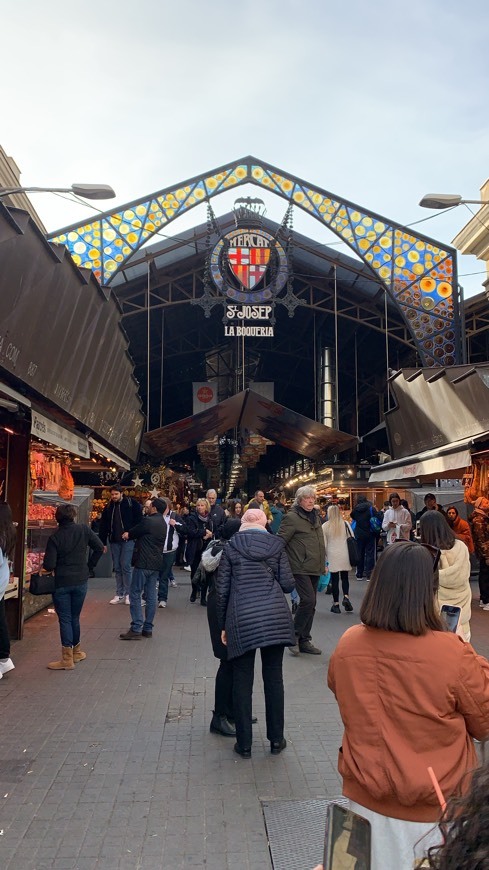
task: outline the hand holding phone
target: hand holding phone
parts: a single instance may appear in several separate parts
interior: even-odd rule
[[[336,870],[340,867],[345,870],[353,870],[357,867],[362,867],[362,870],[371,870],[371,829],[370,822],[361,816],[346,808],[337,804],[329,805],[323,864],[325,870]]]
[[[441,613],[447,625],[449,631],[456,632],[458,627],[461,612],[461,608],[457,606],[443,605],[441,608]]]

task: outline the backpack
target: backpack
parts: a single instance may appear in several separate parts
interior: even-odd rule
[[[210,545],[202,552],[201,561],[204,570],[208,573],[214,572],[218,568],[223,550],[222,546],[214,555],[212,551],[217,541],[212,541]]]
[[[373,514],[373,506],[370,509],[370,518],[369,523],[371,531],[376,534],[380,533],[382,529],[382,524],[379,518]]]

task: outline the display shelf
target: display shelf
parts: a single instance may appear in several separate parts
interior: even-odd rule
[[[51,531],[57,528],[57,523],[53,520],[54,521],[42,520],[28,520],[27,531],[34,529],[48,529]]]
[[[19,598],[19,578],[11,576],[9,584],[7,586],[4,596],[5,600],[12,598]]]

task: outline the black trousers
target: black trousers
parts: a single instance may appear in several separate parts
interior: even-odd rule
[[[260,648],[264,689],[266,712],[267,740],[280,743],[284,735],[284,690],[282,669],[284,650],[283,644]],[[233,707],[237,742],[241,748],[251,748],[252,742],[252,695],[253,689],[255,656],[256,650],[252,650],[232,660],[233,670]]]
[[[361,578],[364,574],[369,579],[375,565],[376,549],[376,538],[373,534],[367,538],[356,537],[360,560],[355,570],[357,578]]]
[[[0,602],[0,660],[7,659],[10,657],[10,642],[5,612],[5,601],[3,597]]]
[[[215,682],[215,697],[214,712],[219,716],[225,716],[234,719],[233,702],[233,662],[226,659],[221,659],[218,671],[217,672]]]
[[[340,574],[341,576],[342,590],[344,595],[349,595],[349,586],[348,571],[341,571],[339,572],[331,572],[331,581],[333,601],[335,603],[339,603],[339,586]]]
[[[479,563],[479,581],[480,597],[484,604],[489,603],[489,567],[486,563],[485,558],[480,558]]]
[[[317,590],[319,579],[319,575],[294,574],[296,589],[300,599],[299,605],[295,615],[294,624],[295,633],[298,637],[300,641],[310,640],[312,627],[316,606],[317,594]]]

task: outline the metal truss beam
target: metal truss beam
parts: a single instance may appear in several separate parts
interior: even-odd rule
[[[337,235],[375,274],[405,318],[423,362],[428,365],[451,365],[462,360],[462,345],[455,250],[420,234],[254,157],[247,157],[154,193],[100,215],[96,219],[59,230],[48,239],[52,242],[66,245],[77,265],[93,270],[96,277],[106,286],[140,248],[171,222],[201,203],[245,184],[252,184],[281,198],[303,210]]]

